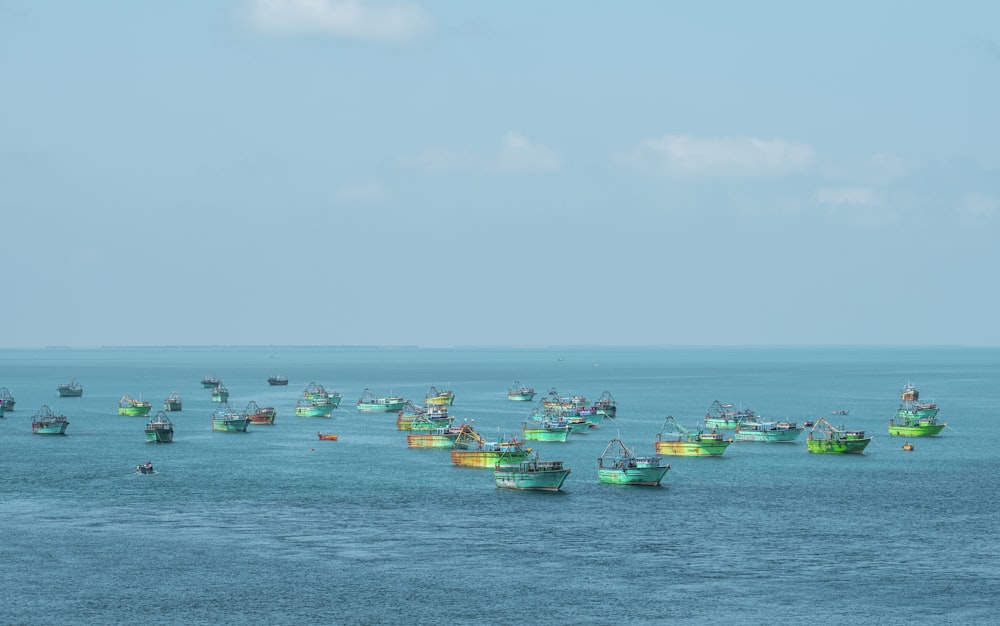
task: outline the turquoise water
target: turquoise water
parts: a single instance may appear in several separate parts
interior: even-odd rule
[[[1000,350],[952,348],[463,348],[108,348],[0,351],[0,386],[8,386],[18,403],[0,422],[0,623],[257,623],[432,624],[779,623],[992,623],[1000,584],[997,489]],[[364,388],[421,401],[430,386],[457,392],[452,413],[486,434],[515,433],[534,404],[507,402],[506,389],[515,380],[546,390],[596,399],[606,389],[617,399],[619,418],[567,443],[531,442],[544,459],[563,459],[573,469],[560,494],[496,490],[490,471],[451,467],[447,450],[409,450],[392,414],[360,414],[352,407]],[[660,489],[599,484],[595,460],[615,435],[647,454],[666,414],[695,426],[715,399],[751,408],[766,417],[805,421],[841,408],[851,412],[832,421],[876,435],[864,456],[809,455],[803,438],[794,445],[734,443],[720,459],[665,457],[672,467]],[[917,450],[906,453],[885,428],[907,381],[942,408],[939,417],[950,424],[939,438],[913,440]],[[223,381],[238,409],[251,400],[279,410],[275,426],[252,425],[246,435],[211,432],[209,392],[198,381],[212,372]],[[173,445],[145,444],[145,418],[116,416],[117,401],[125,393],[153,401],[154,412],[174,390],[184,397]],[[345,399],[331,419],[294,417],[294,403],[310,380],[342,393]],[[33,436],[30,417],[44,403],[70,419],[67,437]],[[76,377],[84,387],[83,398],[57,398],[55,387]],[[160,474],[136,477],[134,466],[150,459]],[[288,375],[288,387],[268,387],[268,375]],[[338,442],[318,442],[318,430],[338,432]]]

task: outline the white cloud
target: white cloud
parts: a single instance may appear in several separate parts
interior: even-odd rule
[[[429,28],[430,20],[420,7],[414,5],[366,2],[359,0],[253,0],[249,12],[251,22],[261,30],[283,34],[317,34],[335,37],[369,41],[396,42],[409,40],[421,34]]]
[[[825,188],[817,190],[815,197],[817,201],[824,205],[841,206],[877,206],[881,204],[881,198],[876,192],[871,189],[863,187],[841,187],[839,188]]]
[[[523,135],[517,132],[509,132],[503,138],[500,152],[495,163],[501,171],[516,172],[550,172],[562,168],[562,158],[556,151],[543,145],[531,141]]]
[[[769,140],[751,137],[721,138],[710,138],[668,134],[660,138],[644,140],[630,153],[622,159],[642,170],[678,178],[749,177],[772,177],[783,176],[803,170],[812,164],[815,158],[814,150],[807,144],[774,139]]]
[[[978,193],[966,193],[961,196],[959,210],[965,221],[977,224],[981,224],[993,220],[1000,212],[1000,200],[996,197]]]

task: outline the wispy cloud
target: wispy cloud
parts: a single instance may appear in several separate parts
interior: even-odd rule
[[[644,140],[629,153],[621,157],[622,161],[644,171],[676,178],[688,178],[775,177],[788,175],[805,169],[811,165],[815,159],[814,151],[808,144],[777,139],[763,139],[751,137],[719,138],[669,134],[662,137]]]
[[[384,42],[400,42],[413,39],[430,28],[430,19],[418,5],[379,2],[364,2],[360,0],[252,0],[249,12],[250,22],[260,30],[280,34],[314,34],[340,38]]]
[[[458,171],[470,171],[512,173],[547,173],[562,169],[563,160],[559,152],[545,145],[532,140],[520,132],[512,131],[502,136],[499,148],[494,152],[477,153],[470,151],[445,148],[432,148],[406,159],[405,162],[426,172],[435,173]]]
[[[496,160],[496,165],[501,171],[518,172],[550,172],[562,168],[562,159],[558,152],[546,146],[532,141],[522,134],[517,132],[509,132],[503,138],[501,148]]]
[[[966,193],[961,196],[959,206],[959,210],[964,222],[974,224],[982,224],[993,221],[1000,213],[1000,198],[980,193]]]
[[[834,206],[876,206],[881,204],[881,199],[878,193],[869,188],[863,187],[841,187],[839,188],[825,188],[817,190],[815,197],[818,202],[825,205]]]

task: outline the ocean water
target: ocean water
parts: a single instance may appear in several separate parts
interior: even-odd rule
[[[51,624],[443,624],[970,623],[996,622],[1000,584],[997,479],[1000,474],[1000,350],[957,348],[258,348],[41,349],[0,351],[0,386],[8,387],[18,403],[0,422],[0,623]],[[535,387],[541,398],[549,388],[594,400],[606,389],[616,398],[619,418],[565,443],[530,442],[543,459],[562,459],[573,469],[560,494],[495,489],[491,471],[452,467],[446,450],[408,449],[392,414],[360,414],[352,407],[364,388],[421,401],[430,386],[456,391],[452,413],[487,435],[517,432],[534,404],[507,402],[506,389],[515,380]],[[696,426],[714,400],[735,403],[769,417],[804,421],[848,409],[832,421],[876,435],[863,456],[808,455],[804,434],[796,445],[734,443],[721,458],[665,458],[672,465],[661,488],[603,485],[596,478],[596,459],[615,435],[648,454],[666,414]],[[940,437],[912,440],[917,450],[906,453],[885,428],[907,381],[942,408],[938,417],[949,424]],[[275,426],[252,425],[246,435],[211,432],[210,415],[215,407],[199,380],[211,372],[224,382],[237,409],[251,400],[279,410]],[[146,444],[143,418],[116,416],[117,401],[125,393],[153,401],[155,412],[174,390],[184,397],[183,412],[169,414],[177,430],[172,445]],[[310,380],[342,393],[344,400],[331,419],[294,417],[294,403]],[[30,418],[45,403],[71,421],[65,438],[31,435]],[[82,398],[58,398],[54,387],[76,377],[85,388]],[[150,459],[160,473],[137,477],[133,467]],[[268,375],[288,375],[288,387],[268,387]],[[318,442],[318,430],[339,433],[338,442]]]

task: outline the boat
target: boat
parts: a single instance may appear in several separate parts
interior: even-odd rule
[[[752,442],[781,443],[794,443],[805,428],[794,422],[784,421],[773,421],[765,420],[756,415],[745,419],[735,427],[735,441]]]
[[[614,438],[609,443],[598,460],[598,475],[600,482],[612,484],[651,486],[659,486],[666,472],[670,469],[670,464],[661,464],[661,460],[659,456],[638,457],[620,438]]]
[[[0,406],[2,406],[4,411],[13,411],[16,403],[14,398],[6,387],[0,387]]]
[[[244,411],[252,423],[261,424],[273,425],[276,415],[276,411],[274,407],[261,407],[254,401],[250,401]]]
[[[529,420],[524,422],[522,426],[522,436],[527,441],[535,441],[566,442],[573,428],[569,423],[561,422]]]
[[[369,388],[365,388],[362,395],[357,402],[357,410],[364,412],[396,412],[402,409],[406,402],[406,398],[392,396],[383,398],[379,398]]]
[[[443,406],[425,408],[417,407],[411,403],[407,402],[410,407],[414,407],[415,410],[402,409],[398,414],[396,423],[397,429],[407,431],[429,431],[450,426],[454,419],[448,412],[447,408]]]
[[[167,398],[164,403],[164,411],[171,412],[178,412],[182,410],[182,401],[181,396],[176,392],[172,392]]]
[[[163,411],[159,411],[147,424],[145,431],[147,442],[162,443],[171,443],[173,437],[174,431],[172,423]]]
[[[64,435],[69,423],[64,415],[55,415],[51,410],[48,405],[42,405],[33,417],[32,424],[32,432],[35,434],[45,434]]]
[[[840,416],[845,416],[849,414],[849,410],[846,410],[842,409],[840,410],[835,410],[831,411],[832,416],[833,415]]]
[[[248,427],[251,422],[249,416],[243,413],[236,412],[229,407],[228,403],[224,403],[217,411],[212,414],[212,430],[222,432],[247,432]]]
[[[295,415],[299,417],[319,417],[330,418],[333,408],[332,404],[309,400],[300,400],[296,402]]]
[[[118,410],[118,415],[129,416],[145,416],[151,411],[152,405],[150,401],[144,401],[140,399],[136,400],[126,394],[120,400]]]
[[[318,432],[318,436],[319,440],[328,441],[338,441],[338,434]]]
[[[74,378],[68,383],[57,386],[57,390],[59,397],[81,397],[83,394],[83,389],[79,382]]]
[[[342,397],[338,391],[330,392],[322,385],[311,381],[302,394],[306,400],[316,401],[325,404],[329,404],[332,409],[338,408]]]
[[[711,406],[704,419],[706,428],[727,429],[733,430],[742,421],[755,415],[753,411],[749,409],[741,410],[736,410],[733,404],[723,404],[716,400]]]
[[[911,385],[907,384],[901,395],[901,403],[889,422],[888,433],[893,436],[917,437],[928,436],[936,436],[948,425],[944,423],[938,423],[937,418],[938,409],[936,404],[925,404],[919,403],[919,392]]]
[[[449,390],[438,391],[433,385],[425,395],[425,405],[430,406],[449,406],[453,405],[455,396],[454,392]]]
[[[562,396],[555,388],[551,388],[548,392],[547,396],[542,400],[542,406],[546,408],[557,408],[562,409],[568,412],[578,412],[588,406],[585,396],[579,395],[568,397]]]
[[[459,426],[452,426],[431,431],[410,432],[406,438],[408,447],[415,448],[443,448],[447,449],[469,447],[468,439],[458,442],[458,438],[461,434],[475,432],[470,424],[463,424]]]
[[[227,388],[220,382],[213,388],[211,395],[211,401],[216,402],[227,402],[229,397],[229,392]]]
[[[456,447],[450,451],[452,464],[457,466],[492,469],[502,458],[511,463],[519,463],[527,458],[531,450],[523,447],[523,442],[515,437],[508,439],[502,437],[496,441],[487,441],[474,431],[469,432],[464,431],[455,439]]]
[[[616,417],[616,403],[609,391],[604,391],[602,394],[594,404],[597,414],[612,419]]]
[[[204,388],[212,388],[218,385],[221,381],[213,374],[206,376],[202,378],[201,383]]]
[[[825,418],[819,416],[810,432],[807,441],[807,448],[809,453],[842,454],[861,454],[871,441],[871,437],[865,437],[865,430],[846,430],[842,427],[836,428]]]
[[[137,465],[135,471],[136,474],[143,475],[153,475],[158,474],[149,460],[145,464]]]
[[[559,491],[566,478],[570,473],[570,469],[564,466],[564,461],[540,461],[536,452],[533,457],[516,462],[509,461],[502,456],[494,468],[494,477],[495,485],[499,488],[526,490]]]
[[[288,380],[286,376],[282,375],[274,375],[267,378],[268,385],[275,386],[281,386],[288,385]]]
[[[706,456],[717,457],[722,455],[733,439],[725,439],[723,433],[713,428],[708,432],[700,430],[692,432],[681,424],[672,416],[667,415],[654,443],[654,447],[657,454],[676,456]]]
[[[915,449],[913,444],[907,442],[903,444],[902,449],[905,451],[912,451]]]
[[[522,386],[520,382],[514,381],[512,385],[509,388],[507,394],[508,400],[513,401],[532,401],[536,393],[533,387]]]

